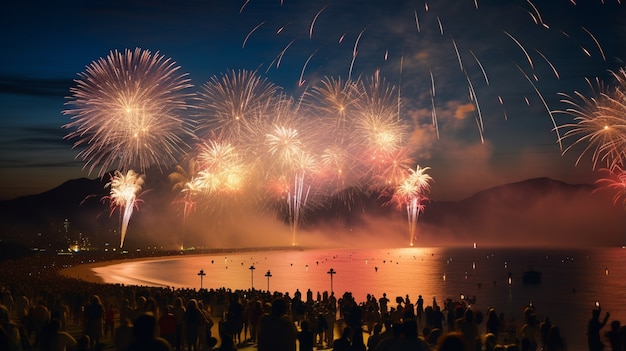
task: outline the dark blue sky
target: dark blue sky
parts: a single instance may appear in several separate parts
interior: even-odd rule
[[[177,63],[196,87],[231,69],[252,69],[296,97],[325,76],[372,76],[376,71],[401,90],[402,117],[414,121],[413,145],[419,165],[432,167],[432,199],[460,199],[485,188],[527,178],[546,176],[569,182],[590,182],[595,176],[588,161],[575,167],[576,153],[561,155],[549,112],[563,109],[558,93],[589,92],[585,79],[599,77],[610,82],[608,71],[626,66],[626,6],[615,0],[568,1],[466,0],[402,1],[223,0],[137,1],[28,1],[4,3],[0,16],[2,54],[0,58],[0,200],[41,192],[72,178],[90,176],[68,141],[61,139],[68,132],[60,127],[70,119],[62,113],[72,83],[87,66],[112,51],[139,48],[159,52]],[[431,124],[433,109],[437,116],[439,131],[438,139]],[[570,116],[553,114],[558,124],[571,122]],[[480,116],[484,124],[484,144],[475,120]],[[434,110],[430,95],[435,82]]]

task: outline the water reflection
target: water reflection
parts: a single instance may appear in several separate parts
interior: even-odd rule
[[[310,288],[314,295],[331,290],[331,279],[336,296],[348,290],[359,301],[365,301],[367,293],[379,298],[384,292],[392,302],[398,296],[409,295],[414,303],[421,294],[428,305],[436,298],[440,305],[448,298],[459,299],[461,294],[475,300],[475,307],[483,311],[492,306],[508,318],[520,320],[523,308],[532,302],[541,318],[550,317],[554,323],[559,324],[569,340],[584,343],[584,330],[595,301],[601,301],[604,310],[611,312],[612,318],[626,323],[626,268],[623,249],[571,250],[536,250],[471,248],[463,249],[437,248],[411,248],[368,250],[330,250],[280,251],[190,256],[126,262],[93,269],[107,283],[118,283],[193,288],[200,288],[199,270],[205,271],[203,286],[209,288],[249,289],[253,283],[257,289],[266,289],[268,283],[263,280],[263,272],[271,271],[271,289],[292,294],[298,289],[304,293]],[[522,273],[531,268],[542,271],[542,284],[533,286],[522,285]],[[335,273],[329,274],[331,267]]]

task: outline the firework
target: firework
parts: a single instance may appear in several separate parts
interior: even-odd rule
[[[614,192],[613,200],[614,204],[618,204],[620,202],[626,206],[626,171],[622,169],[622,167],[618,165],[611,169],[601,169],[601,171],[607,173],[607,177],[596,180],[596,184],[600,185],[600,189],[606,189]]]
[[[430,189],[430,184],[432,177],[426,173],[430,168],[428,167],[422,168],[418,165],[415,170],[409,168],[405,180],[396,187],[392,199],[392,201],[401,207],[403,206],[406,208],[409,227],[409,232],[410,236],[409,245],[413,246],[414,242],[418,217],[420,212],[423,211],[424,203],[427,199],[424,194]]]
[[[184,250],[184,242],[185,224],[190,214],[195,211],[198,195],[200,192],[200,185],[195,177],[197,166],[197,161],[193,158],[189,158],[186,163],[187,167],[186,168],[180,165],[176,165],[174,172],[169,174],[168,178],[173,184],[172,191],[179,191],[179,195],[174,202],[176,204],[182,204],[183,216],[181,235],[180,249]]]
[[[159,54],[137,48],[122,52],[112,51],[106,58],[102,58],[88,66],[84,73],[80,73],[75,86],[70,91],[72,95],[67,103],[71,108],[62,112],[71,116],[72,121],[62,127],[72,130],[64,137],[74,141],[74,148],[82,148],[77,157],[85,161],[90,173],[97,168],[99,177],[103,175],[112,167],[122,170],[138,167],[142,172],[152,165],[164,166],[177,160],[186,148],[185,138],[192,135],[191,125],[182,115],[187,107],[185,90],[191,86],[187,74],[179,73],[180,68],[172,61]]]
[[[214,76],[210,81],[203,85],[198,95],[199,123],[197,130],[198,135],[205,137],[209,134],[215,134],[230,138],[249,138],[249,134],[253,132],[256,127],[256,120],[267,115],[273,107],[274,99],[279,91],[279,87],[258,76],[255,72],[244,70],[240,71],[233,71],[220,77]]]
[[[145,180],[145,175],[137,173],[130,169],[126,174],[116,170],[111,177],[111,181],[105,185],[110,188],[110,196],[104,197],[110,200],[111,213],[118,209],[120,210],[121,234],[120,248],[123,247],[125,237],[129,221],[135,207],[136,207],[138,200],[138,194],[141,190]]]
[[[564,139],[576,139],[564,152],[568,152],[577,146],[586,144],[576,162],[577,165],[586,153],[591,152],[592,166],[595,170],[599,165],[611,169],[624,166],[626,147],[626,69],[621,69],[617,72],[611,72],[616,82],[616,87],[610,88],[597,78],[595,84],[588,80],[589,85],[592,91],[592,96],[588,97],[576,91],[574,96],[562,94],[565,98],[561,101],[570,106],[565,111],[557,111],[573,116],[576,123],[569,123],[558,127],[565,130],[563,134]]]
[[[222,143],[211,140],[207,143],[201,144],[198,156],[199,170],[197,178],[199,189],[208,194],[229,194],[241,192],[246,182],[248,169],[245,164],[241,156],[233,145],[226,143]]]
[[[318,129],[318,133],[313,132],[311,121],[304,117],[303,113],[292,99],[284,99],[278,105],[271,122],[265,126],[264,153],[267,165],[268,176],[274,178],[282,190],[279,194],[286,198],[288,215],[292,231],[292,245],[296,245],[296,233],[303,213],[311,198],[312,186],[319,169],[319,160],[316,141],[319,132],[324,132]]]

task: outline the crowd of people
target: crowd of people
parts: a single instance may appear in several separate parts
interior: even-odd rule
[[[432,350],[488,350],[557,351],[568,350],[567,342],[561,336],[560,329],[547,318],[540,319],[532,305],[525,308],[520,324],[515,324],[492,308],[483,312],[472,307],[465,301],[446,300],[427,302],[420,295],[414,300],[408,295],[391,300],[385,295],[378,298],[368,294],[365,301],[357,301],[349,291],[337,296],[332,292],[274,292],[255,290],[206,289],[202,290],[92,283],[58,274],[59,268],[80,263],[77,257],[39,256],[3,263],[0,267],[0,350],[166,350],[189,351],[255,349],[262,351],[308,351],[324,349],[343,351]],[[626,326],[621,326],[619,321],[612,321],[608,327],[609,316],[598,307],[592,311],[587,330],[588,345],[584,349],[599,351],[605,349],[605,343],[613,350],[625,351],[626,347]]]

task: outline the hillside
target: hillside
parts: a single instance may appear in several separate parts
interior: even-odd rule
[[[619,206],[613,206],[609,195],[593,191],[593,186],[585,184],[573,185],[547,178],[536,178],[486,189],[460,201],[428,202],[418,221],[418,242],[422,245],[471,245],[474,241],[491,245],[566,245],[581,244],[618,245],[622,243],[623,211]],[[94,246],[119,244],[119,212],[112,213],[106,198],[108,191],[105,187],[108,179],[90,179],[82,178],[68,181],[44,193],[0,202],[0,239],[31,247],[64,248],[66,241],[88,236]],[[266,208],[260,215],[238,204],[217,209],[204,210],[200,208],[183,224],[179,208],[174,207],[170,184],[163,180],[141,195],[141,201],[131,220],[127,242],[129,247],[152,245],[171,247],[181,240],[184,232],[186,244],[192,245],[225,247],[284,246],[290,235],[286,219],[277,220],[276,209]],[[345,201],[331,201],[331,206],[310,210],[300,223],[299,245],[331,245],[335,243],[346,246],[375,245],[404,245],[407,232],[405,212],[376,195],[366,196],[354,196],[347,206]],[[258,235],[269,232],[273,235]]]

